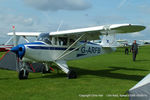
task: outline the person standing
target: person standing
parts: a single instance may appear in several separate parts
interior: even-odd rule
[[[135,42],[133,42],[131,50],[132,50],[133,60],[134,62],[136,60],[136,56],[138,52],[138,43],[137,45],[136,40],[133,41]]]
[[[125,47],[125,56],[127,53],[127,56],[129,52],[128,48],[128,44],[126,42]]]

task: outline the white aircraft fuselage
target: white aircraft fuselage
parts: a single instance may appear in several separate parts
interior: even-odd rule
[[[47,44],[42,41],[35,41],[37,42],[28,43],[19,45],[17,46],[21,47],[24,53],[22,54],[23,56],[23,61],[28,61],[45,62],[52,62],[58,59],[58,58],[68,47],[69,46],[65,46],[51,45]],[[100,45],[95,43],[90,42],[84,43],[86,42],[78,42],[76,45],[69,49],[66,53],[70,52],[70,51],[74,50],[74,51],[67,55],[62,58],[61,59],[61,60],[65,60],[66,61],[78,59],[94,56],[100,55],[105,53],[109,53],[114,51],[117,49],[113,48],[104,48]],[[82,45],[81,47],[76,49],[75,51],[74,49],[79,46]]]

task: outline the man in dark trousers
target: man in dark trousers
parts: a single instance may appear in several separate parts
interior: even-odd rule
[[[125,56],[127,53],[127,56],[129,52],[128,48],[128,44],[126,42],[125,47]]]
[[[132,48],[131,48],[133,56],[133,61],[137,60],[136,59],[136,56],[138,52],[138,43],[137,45],[136,41],[135,39],[132,45]]]

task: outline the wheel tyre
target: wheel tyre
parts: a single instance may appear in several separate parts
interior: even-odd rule
[[[21,70],[19,73],[19,78],[20,80],[24,79],[28,79],[29,72],[27,71],[25,71],[25,77],[24,74],[24,70]]]
[[[47,72],[46,70],[46,73],[51,73],[51,69],[50,68]]]
[[[75,71],[71,70],[68,72],[68,79],[73,79],[77,78],[77,75]]]
[[[24,71],[22,69],[20,72],[19,70],[19,75],[18,76],[20,80],[24,79],[23,75],[24,73]]]

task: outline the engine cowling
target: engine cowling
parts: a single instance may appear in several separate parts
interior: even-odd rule
[[[17,57],[18,56],[21,60],[25,54],[25,50],[26,50],[24,45],[23,44],[19,44],[21,45],[18,45],[12,48],[11,51],[15,53],[16,53]]]

